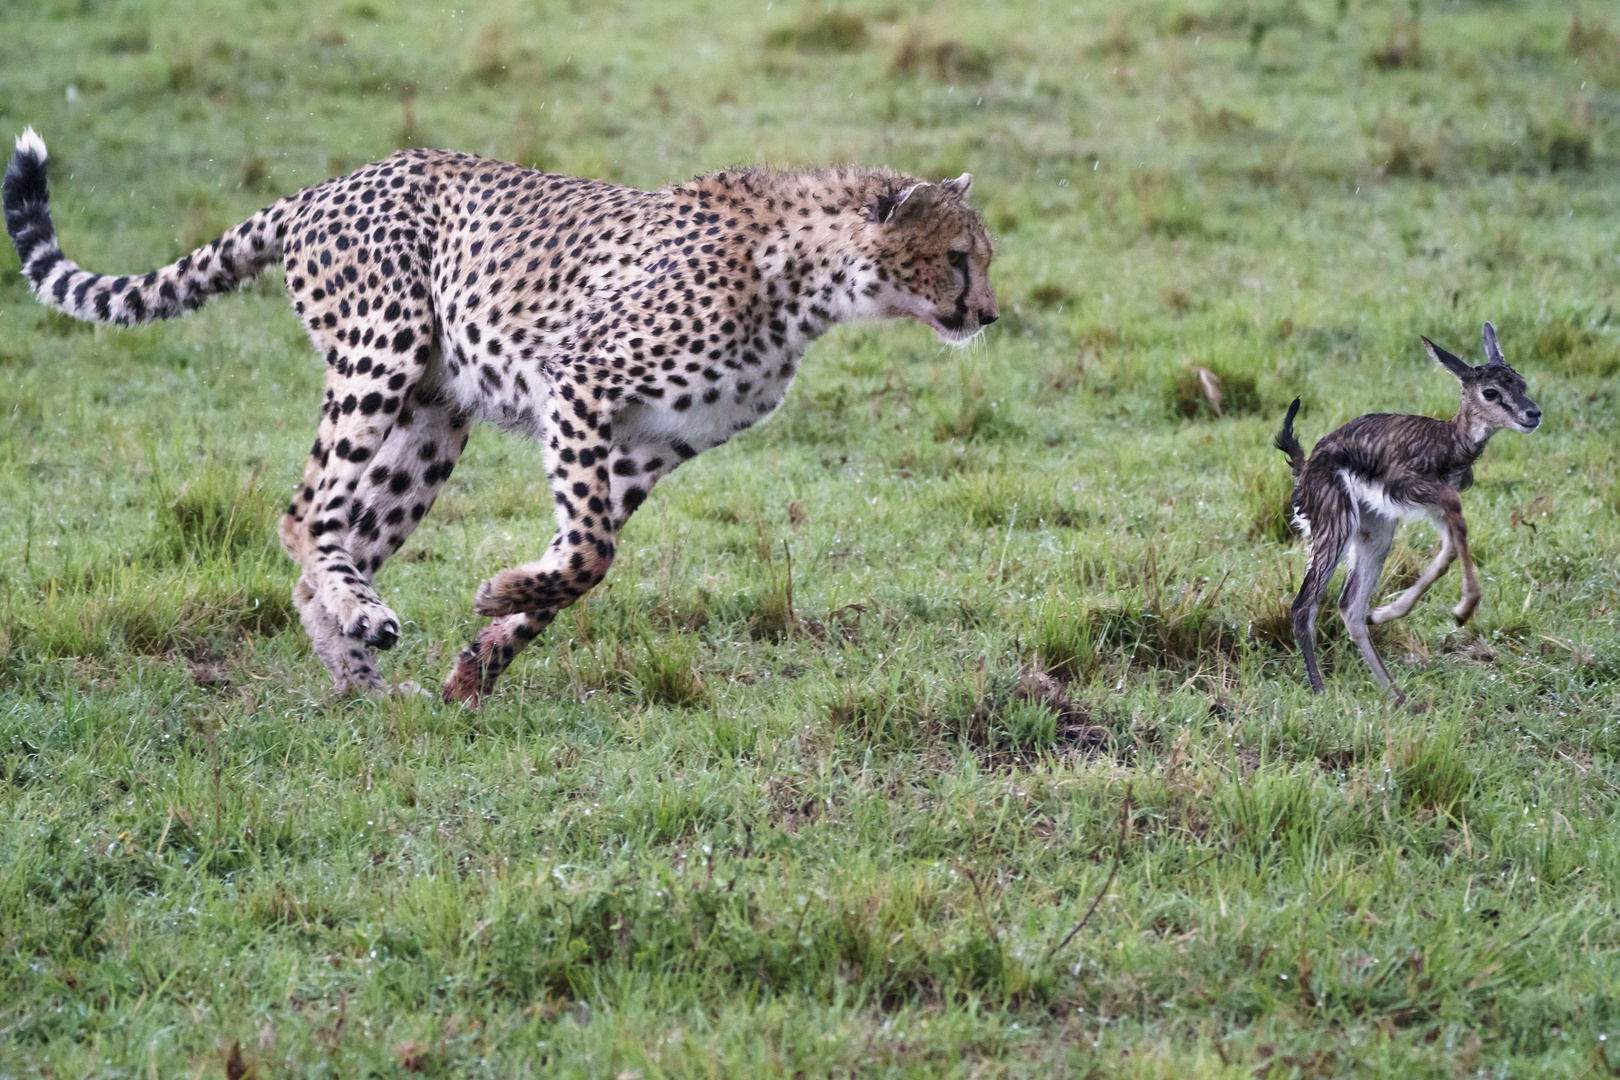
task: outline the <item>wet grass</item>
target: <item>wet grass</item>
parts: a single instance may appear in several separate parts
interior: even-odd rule
[[[1620,833],[1608,827],[1620,786],[1620,426],[1616,419],[1620,27],[1597,8],[1547,4],[743,5],[505,6],[144,4],[134,1],[19,8],[0,39],[0,133],[34,123],[51,143],[56,219],[68,252],[99,271],[144,271],[281,194],[411,144],[444,145],[649,187],[738,161],[805,164],[857,159],[944,177],[967,171],[998,240],[1003,320],[973,349],[948,351],[918,326],[846,327],[817,345],[780,416],[667,479],[627,529],[610,582],[539,641],[477,715],[419,696],[335,701],[290,609],[291,572],[273,530],[308,449],[322,377],[275,275],[182,321],[131,331],[89,328],[41,312],[0,254],[0,1074],[13,1075],[1144,1076],[1594,1075],[1616,1066]],[[1376,641],[1423,713],[1392,711],[1329,612],[1320,627],[1328,695],[1308,696],[1286,622],[1304,551],[1288,525],[1286,464],[1268,442],[1293,396],[1306,443],[1363,411],[1447,412],[1455,386],[1421,357],[1419,332],[1468,355],[1487,317],[1548,415],[1541,433],[1497,438],[1465,499],[1486,597],[1473,626],[1454,626],[1455,575]],[[407,625],[387,675],[433,687],[472,630],[476,581],[541,549],[552,530],[536,447],[480,430],[438,507],[378,583]],[[1413,526],[1390,560],[1391,591],[1422,569],[1432,538]]]

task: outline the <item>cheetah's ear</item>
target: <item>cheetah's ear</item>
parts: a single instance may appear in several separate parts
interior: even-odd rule
[[[888,195],[879,197],[873,208],[873,219],[882,224],[893,224],[912,218],[936,205],[942,192],[939,186],[924,181],[896,191]]]
[[[964,172],[959,178],[942,180],[938,186],[945,192],[964,198],[969,194],[973,179],[971,173]]]

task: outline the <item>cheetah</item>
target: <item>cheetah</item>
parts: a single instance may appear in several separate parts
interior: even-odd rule
[[[49,211],[45,143],[30,127],[18,140],[2,186],[6,225],[34,297],[69,317],[124,326],[177,316],[283,262],[290,302],[328,368],[319,425],[302,480],[279,526],[281,544],[301,569],[293,601],[336,690],[387,691],[374,654],[398,641],[401,622],[375,590],[375,574],[425,517],[479,420],[541,441],[557,529],[537,559],[499,571],[475,590],[474,612],[490,619],[456,660],[442,690],[444,700],[477,706],[520,651],[608,574],[620,530],[660,480],[683,462],[768,418],[781,404],[808,346],[833,326],[850,320],[912,318],[953,344],[968,341],[997,319],[999,308],[987,274],[995,251],[982,219],[968,204],[971,174],[933,183],[876,166],[802,171],[730,168],[649,192],[598,180],[566,177],[452,151],[410,149],[280,199],[176,262],[141,275],[102,275],[83,270],[60,251]]]

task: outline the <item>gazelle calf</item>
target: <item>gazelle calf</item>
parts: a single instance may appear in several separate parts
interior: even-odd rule
[[[1423,337],[1429,356],[1461,380],[1461,405],[1451,421],[1395,413],[1361,416],[1319,440],[1307,458],[1292,429],[1300,402],[1295,399],[1273,444],[1288,455],[1295,482],[1292,502],[1296,521],[1310,541],[1310,554],[1303,584],[1292,606],[1292,630],[1301,650],[1312,691],[1320,694],[1324,687],[1314,648],[1315,621],[1320,602],[1337,565],[1348,554],[1349,572],[1338,603],[1350,636],[1379,683],[1405,701],[1371,643],[1368,626],[1404,616],[1457,558],[1463,565],[1462,600],[1452,611],[1460,625],[1466,622],[1478,606],[1480,591],[1459,496],[1473,484],[1473,467],[1493,433],[1506,427],[1527,434],[1539,426],[1542,411],[1525,395],[1525,380],[1504,361],[1490,322],[1482,328],[1487,364],[1475,368]],[[1436,525],[1442,542],[1436,556],[1417,581],[1392,602],[1369,612],[1369,605],[1400,522],[1427,518]]]

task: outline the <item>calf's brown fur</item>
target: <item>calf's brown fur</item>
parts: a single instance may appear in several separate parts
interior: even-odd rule
[[[1292,607],[1292,624],[1312,690],[1319,694],[1324,688],[1314,647],[1315,620],[1321,599],[1339,562],[1349,556],[1349,573],[1339,599],[1339,610],[1351,637],[1378,682],[1404,703],[1405,695],[1394,683],[1370,640],[1369,625],[1402,617],[1457,559],[1463,567],[1462,601],[1452,610],[1459,624],[1467,621],[1478,606],[1480,592],[1459,495],[1473,484],[1473,466],[1496,431],[1507,428],[1529,434],[1540,424],[1541,410],[1525,393],[1525,380],[1504,361],[1490,322],[1482,327],[1487,363],[1476,368],[1423,338],[1428,355],[1461,381],[1461,403],[1452,420],[1400,414],[1373,414],[1359,417],[1321,439],[1307,458],[1292,429],[1301,402],[1295,399],[1274,442],[1288,456],[1295,479],[1293,502],[1295,521],[1310,539],[1310,555],[1304,581]],[[1399,523],[1419,519],[1430,519],[1440,532],[1441,547],[1418,580],[1391,603],[1368,610]]]

